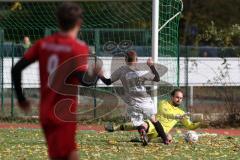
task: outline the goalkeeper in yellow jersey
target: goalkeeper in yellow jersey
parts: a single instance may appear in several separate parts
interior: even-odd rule
[[[157,119],[161,124],[162,125],[165,132],[168,136],[168,139],[171,139],[171,135],[169,133],[172,128],[178,123],[176,122],[181,122],[186,128],[192,130],[197,128],[200,126],[200,122],[195,123],[191,122],[190,118],[188,113],[186,113],[181,109],[179,107],[181,104],[183,100],[183,93],[181,89],[175,89],[171,92],[171,96],[170,100],[164,100],[160,101],[158,108]],[[115,126],[111,124],[106,125],[105,128],[106,130],[111,132],[114,131],[123,130],[121,131],[133,130],[135,129],[133,125],[130,123],[127,123]],[[147,134],[149,139],[156,138],[158,137],[158,133],[156,131],[154,126],[151,122],[150,120],[147,120],[148,127]]]

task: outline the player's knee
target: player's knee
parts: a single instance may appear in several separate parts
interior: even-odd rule
[[[155,116],[152,116],[150,120],[152,123],[156,123],[158,121]]]
[[[145,121],[142,126],[145,128],[146,131],[148,129],[148,125]]]
[[[172,135],[171,134],[167,134],[167,137],[170,142],[172,141]]]

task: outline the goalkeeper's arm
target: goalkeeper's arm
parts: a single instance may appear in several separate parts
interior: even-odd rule
[[[191,121],[189,116],[185,116],[185,117],[180,120],[180,121],[187,129],[192,130],[196,129],[200,127],[201,123],[199,122],[194,123]]]
[[[180,120],[182,119],[190,113],[186,113],[178,107],[174,107],[176,108],[173,110],[169,110],[169,106],[171,108],[166,101],[161,101],[158,108],[158,114],[163,116],[165,118],[175,120]]]
[[[161,109],[160,112],[162,116],[168,119],[179,120],[180,120],[186,115],[184,114],[180,114],[170,113],[166,111],[163,109]]]

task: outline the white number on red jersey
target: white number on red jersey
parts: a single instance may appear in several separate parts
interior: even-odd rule
[[[47,64],[47,71],[49,75],[48,84],[49,88],[52,84],[53,82],[53,79],[54,75],[53,75],[55,70],[56,70],[58,66],[59,60],[58,56],[54,54],[55,55],[51,55],[48,59]]]
[[[59,61],[59,60],[58,56],[54,54],[55,55],[51,55],[48,59],[47,66],[47,70],[49,74],[53,73],[57,68]]]

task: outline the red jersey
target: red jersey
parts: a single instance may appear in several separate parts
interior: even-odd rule
[[[31,61],[39,61],[41,94],[40,105],[40,119],[42,124],[51,122],[56,123],[70,121],[74,121],[76,117],[75,113],[77,104],[77,83],[76,78],[69,75],[75,71],[86,72],[88,65],[89,47],[85,43],[81,41],[65,35],[61,33],[57,33],[42,39],[36,42],[24,55],[24,59]]]

